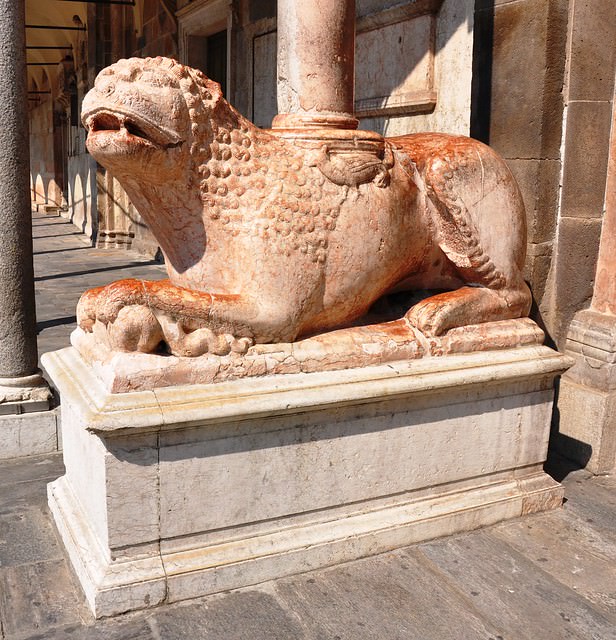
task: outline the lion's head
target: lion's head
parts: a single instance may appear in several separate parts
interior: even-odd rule
[[[94,88],[84,98],[82,109],[82,122],[88,131],[87,148],[97,161],[120,177],[127,171],[133,177],[146,180],[162,170],[167,173],[179,170],[186,164],[181,159],[182,154],[194,153],[205,141],[209,113],[221,97],[220,86],[200,72],[168,58],[133,58],[119,61],[100,72],[96,79]]]

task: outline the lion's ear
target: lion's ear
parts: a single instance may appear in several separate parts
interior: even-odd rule
[[[186,67],[180,63],[174,61],[174,64],[170,68],[171,73],[179,80],[183,79],[188,77],[188,72]]]
[[[219,83],[207,77],[201,70],[193,68],[189,70],[192,74],[194,80],[199,88],[203,101],[212,101],[217,102],[222,96],[222,91]]]

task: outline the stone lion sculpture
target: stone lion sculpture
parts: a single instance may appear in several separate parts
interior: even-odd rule
[[[378,156],[354,153],[352,134],[345,154],[332,154],[326,145],[313,144],[310,148],[252,124],[223,99],[219,85],[200,72],[167,58],[143,59],[122,60],[101,71],[83,103],[82,120],[88,132],[87,147],[91,154],[118,179],[161,245],[169,278],[158,282],[123,280],[85,292],[78,305],[78,322],[83,331],[102,334],[114,350],[152,352],[165,348],[175,355],[243,353],[253,343],[284,342],[356,323],[384,293],[416,289],[438,291],[409,308],[407,321],[427,336],[435,336],[464,325],[523,317],[529,312],[531,297],[522,275],[526,243],[525,214],[519,191],[505,163],[487,146],[466,137],[427,133],[386,139]]]

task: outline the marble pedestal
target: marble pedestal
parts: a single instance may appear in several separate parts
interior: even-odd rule
[[[230,589],[367,556],[426,539],[475,528],[519,515],[558,507],[562,500],[562,487],[544,473],[555,377],[567,367],[570,360],[545,347],[531,346],[498,351],[433,358],[339,371],[278,375],[207,385],[180,386],[111,394],[72,347],[45,356],[44,363],[61,393],[65,475],[49,486],[49,505],[94,615],[104,616]]]

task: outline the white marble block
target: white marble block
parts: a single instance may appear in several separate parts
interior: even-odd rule
[[[62,396],[62,425],[66,474],[48,487],[50,508],[95,616],[104,616],[248,585],[381,552],[426,539],[470,529],[562,504],[562,487],[541,470],[546,456],[555,377],[567,367],[570,360],[545,347],[532,346],[329,372],[270,376],[208,385],[165,387],[152,390],[110,394],[73,347],[46,355],[44,362]]]

